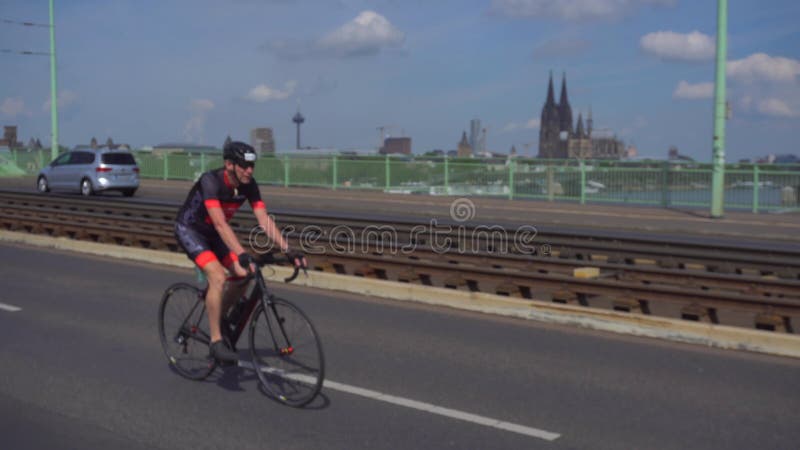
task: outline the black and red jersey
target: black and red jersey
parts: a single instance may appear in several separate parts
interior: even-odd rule
[[[206,235],[212,235],[217,234],[208,212],[212,208],[222,208],[227,222],[247,199],[253,209],[266,208],[261,198],[258,186],[254,179],[248,184],[241,184],[235,189],[223,167],[204,173],[193,186],[188,195],[176,218],[178,223]]]

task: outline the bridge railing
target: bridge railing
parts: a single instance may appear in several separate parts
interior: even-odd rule
[[[260,157],[254,175],[260,184],[289,187],[298,186],[338,189],[361,189],[432,195],[491,196],[513,199],[531,199],[583,203],[599,203],[708,208],[711,200],[712,165],[703,163],[662,161],[637,162],[597,160],[593,161],[494,158],[489,160],[434,157],[397,158],[388,156],[313,155],[278,155]],[[725,208],[755,211],[800,211],[800,165],[774,164],[728,164],[725,170]],[[133,151],[142,177],[167,180],[195,180],[206,170],[223,165],[221,155]],[[14,149],[4,159],[28,174],[35,174],[50,161],[50,150]]]

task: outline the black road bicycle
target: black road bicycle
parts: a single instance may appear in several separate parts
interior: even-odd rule
[[[249,323],[248,342],[251,361],[240,359],[237,365],[255,370],[262,385],[269,395],[290,406],[301,407],[312,401],[322,389],[324,374],[324,355],[320,339],[311,321],[301,309],[288,300],[276,296],[268,289],[261,270],[264,265],[289,262],[286,258],[265,254],[254,259],[258,270],[247,278],[256,280],[249,297],[243,296],[222,321],[222,335],[236,352],[236,345]],[[167,288],[162,298],[159,311],[159,331],[163,349],[172,367],[184,377],[195,380],[203,380],[213,372],[218,363],[209,355],[210,335],[205,305],[206,290],[187,283],[176,283]],[[298,276],[299,268],[295,267],[293,275],[284,281],[290,282]]]

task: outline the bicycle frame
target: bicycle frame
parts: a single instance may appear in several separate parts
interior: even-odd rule
[[[287,345],[284,347],[279,346],[277,342],[274,342],[275,346],[279,349],[281,354],[287,355],[293,353],[293,348],[286,332],[283,326],[283,320],[280,318],[272,300],[275,296],[268,288],[265,280],[261,272],[262,264],[257,263],[257,269],[252,277],[255,278],[256,284],[251,293],[249,298],[243,303],[235,306],[241,308],[238,319],[233,330],[228,336],[231,345],[235,347],[245,328],[250,320],[253,313],[259,303],[259,301],[266,313],[268,307],[274,316],[279,327],[282,335]],[[297,268],[294,275],[289,280],[294,279],[297,275]]]
[[[260,302],[265,312],[269,309],[275,318],[286,346],[281,346],[273,339],[273,343],[282,355],[291,355],[294,350],[283,325],[283,320],[278,314],[273,302],[274,295],[268,288],[265,280],[261,271],[262,267],[268,264],[275,263],[282,260],[268,255],[264,255],[255,261],[257,269],[253,274],[246,277],[244,282],[254,279],[256,284],[247,300],[234,306],[234,308],[240,308],[238,317],[235,323],[229,324],[234,326],[233,330],[227,329],[221,330],[231,346],[235,348],[254,312]],[[211,344],[211,337],[198,326],[206,314],[205,298],[208,290],[208,285],[203,289],[199,290],[197,301],[179,328],[173,340],[182,344],[184,339],[189,337],[207,345]],[[293,275],[284,281],[290,282],[296,278],[300,269],[296,266]],[[197,323],[192,324],[188,323],[191,317],[197,317]],[[199,305],[201,309],[200,314],[195,316],[195,312]]]

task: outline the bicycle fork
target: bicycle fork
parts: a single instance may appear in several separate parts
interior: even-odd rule
[[[280,316],[275,303],[272,299],[272,295],[270,294],[265,302],[265,308],[269,307],[272,312],[283,340],[287,344],[283,347],[276,339],[275,333],[271,333],[274,347],[281,356],[288,356],[294,354],[294,349],[285,330],[284,326],[285,318]],[[265,315],[267,322],[268,327],[269,325],[269,318]]]

